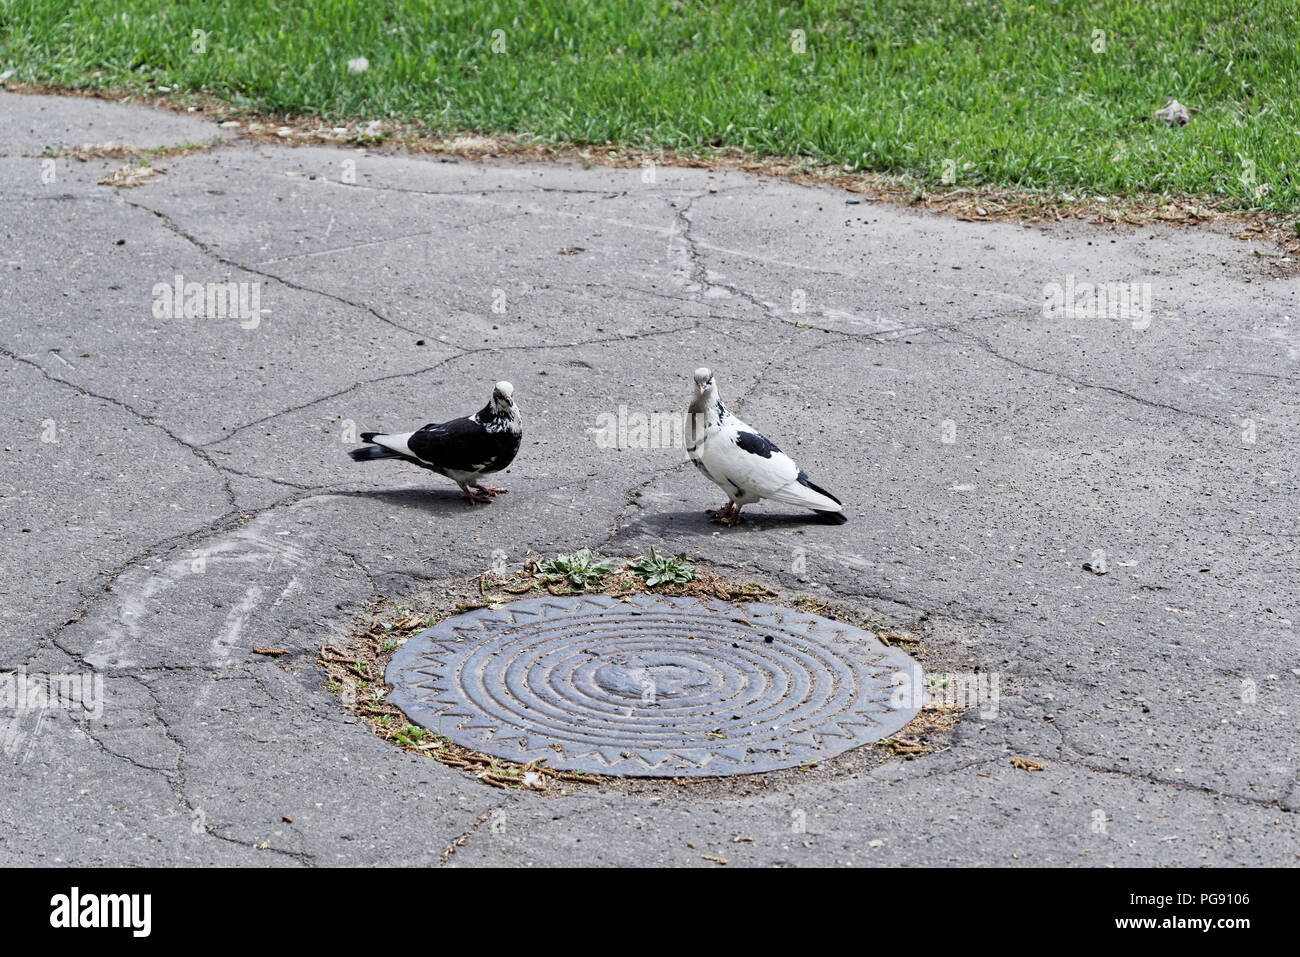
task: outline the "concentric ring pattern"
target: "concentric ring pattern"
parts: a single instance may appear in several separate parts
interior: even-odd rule
[[[385,677],[395,687],[388,698],[413,720],[467,748],[522,763],[542,758],[553,768],[632,776],[715,776],[766,771],[823,759],[894,733],[916,714],[915,696],[897,692],[916,672],[916,662],[860,629],[781,606],[637,595],[623,601],[602,594],[520,601],[451,618],[410,638],[393,657]]]

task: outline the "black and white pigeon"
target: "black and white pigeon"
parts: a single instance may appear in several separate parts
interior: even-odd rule
[[[486,487],[477,483],[483,475],[500,471],[510,465],[519,450],[522,436],[522,419],[513,398],[513,387],[508,381],[495,382],[492,397],[482,409],[472,415],[437,424],[429,424],[416,431],[397,434],[367,432],[360,435],[361,440],[372,444],[349,452],[352,460],[399,459],[410,462],[450,478],[458,484],[471,505],[477,502],[490,502],[493,496],[508,491],[503,488]]]
[[[705,512],[714,520],[730,526],[740,523],[740,507],[764,499],[812,509],[820,520],[841,525],[848,521],[840,501],[828,492],[812,483],[807,474],[773,443],[728,411],[719,397],[712,370],[702,367],[694,372],[696,395],[691,404],[685,430],[688,456],[700,471],[728,494],[729,502],[722,508]]]

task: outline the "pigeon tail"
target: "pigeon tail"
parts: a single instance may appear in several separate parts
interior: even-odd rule
[[[804,472],[800,471],[796,480],[772,492],[763,492],[762,497],[786,504],[795,505],[811,509],[819,514],[832,516],[843,512],[840,501],[828,492],[812,483]]]
[[[389,449],[374,445],[351,450],[347,453],[353,460],[358,462],[379,459],[404,458],[400,454]]]
[[[798,483],[817,493],[825,496],[838,505],[842,505],[842,502],[834,495],[812,482],[804,471],[800,470],[797,479]]]

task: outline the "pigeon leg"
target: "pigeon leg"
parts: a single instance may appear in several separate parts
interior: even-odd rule
[[[466,496],[468,501],[471,506],[476,503],[490,503],[493,499],[486,495],[477,495],[470,490],[466,485],[460,486]]]
[[[706,513],[712,521],[724,524],[735,524],[731,520],[732,515],[737,512],[734,502],[729,501],[723,508],[706,510]]]
[[[503,494],[508,492],[508,490],[500,487],[486,487],[475,483],[474,488],[483,493],[490,496],[494,496],[498,494]]]
[[[729,516],[723,521],[727,526],[732,527],[737,525],[742,521],[740,513],[740,507],[733,503]]]

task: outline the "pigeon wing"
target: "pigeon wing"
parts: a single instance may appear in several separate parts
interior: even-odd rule
[[[711,478],[725,489],[731,486],[745,493],[742,497],[762,497],[795,481],[798,471],[793,462],[770,441],[739,422],[729,428],[722,428],[710,435],[700,450],[700,462]]]
[[[835,498],[812,484],[806,475],[791,458],[767,438],[740,423],[720,445],[724,451],[720,464],[728,480],[751,494],[774,501],[824,511],[840,511],[842,506]]]
[[[444,423],[427,425],[408,436],[406,443],[410,454],[422,462],[437,469],[466,473],[475,473],[483,470],[495,456],[494,445],[486,429],[471,417],[464,417]]]

